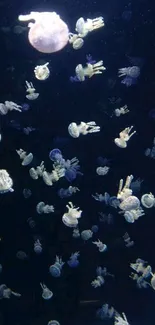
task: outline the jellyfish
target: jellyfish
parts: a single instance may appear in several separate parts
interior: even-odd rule
[[[42,298],[46,300],[48,300],[52,298],[53,294],[53,293],[44,283],[40,283],[40,285],[42,289]]]
[[[62,154],[60,150],[56,148],[54,149],[52,149],[49,154],[50,161],[51,160],[55,162],[61,161],[63,158],[62,159]]]
[[[39,239],[36,239],[34,243],[34,251],[37,255],[38,254],[42,253],[42,247],[41,243]]]
[[[55,263],[52,265],[50,265],[49,270],[50,274],[54,277],[60,277],[61,275],[61,270],[63,266],[65,263],[63,262],[61,257],[57,256],[56,255]]]
[[[53,53],[59,51],[64,48],[67,44],[69,40],[69,30],[67,25],[60,17],[56,12],[30,12],[30,14],[26,15],[19,15],[18,19],[20,20],[18,21],[26,21],[33,20],[36,22],[32,23],[32,22],[28,24],[29,29],[28,38],[28,39],[30,43],[34,48],[40,52],[45,53]]]
[[[71,254],[70,258],[67,262],[67,263],[71,268],[75,268],[80,265],[79,264],[78,257],[80,256],[79,252],[74,252],[76,253]]]
[[[128,67],[122,68],[118,70],[118,76],[121,77],[125,76],[121,82],[122,83],[126,85],[128,87],[137,83],[137,80],[140,75],[140,68],[137,66],[131,66],[133,67]]]

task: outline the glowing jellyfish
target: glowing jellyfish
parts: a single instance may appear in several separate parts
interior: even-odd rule
[[[69,40],[69,30],[67,25],[60,17],[56,12],[30,12],[30,14],[26,15],[21,15],[18,17],[19,21],[26,21],[33,20],[36,22],[32,23],[32,22],[28,24],[29,29],[28,38],[30,43],[34,48],[40,52],[45,53],[53,53],[58,51],[64,48],[67,44]]]
[[[9,192],[13,192],[14,191],[12,187],[13,186],[13,182],[7,171],[3,169],[1,169],[0,172],[0,194],[2,194],[11,191]]]

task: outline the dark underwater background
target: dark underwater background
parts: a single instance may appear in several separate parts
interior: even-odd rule
[[[115,209],[107,210],[103,204],[92,199],[91,194],[107,192],[116,195],[120,179],[132,174],[136,179],[140,177],[143,181],[139,195],[150,192],[155,193],[155,161],[145,156],[145,149],[151,146],[155,133],[155,6],[151,1],[141,0],[93,0],[64,0],[43,1],[35,0],[19,1],[1,0],[0,5],[0,102],[11,100],[19,104],[26,102],[25,97],[25,80],[32,81],[40,95],[38,99],[30,103],[30,110],[20,113],[13,111],[1,117],[0,124],[2,139],[0,146],[0,169],[7,169],[14,182],[14,191],[0,196],[0,262],[3,268],[0,278],[0,284],[4,283],[13,290],[22,294],[21,299],[13,298],[0,300],[0,325],[46,325],[50,319],[57,319],[61,325],[98,325],[107,323],[96,318],[96,310],[107,302],[120,313],[124,311],[131,325],[155,325],[155,292],[151,288],[139,290],[129,276],[131,270],[129,265],[139,257],[147,261],[155,271],[155,209],[147,210],[145,215],[133,224],[129,224]],[[104,239],[109,247],[105,255],[99,254],[89,240],[86,244],[81,239],[73,240],[71,231],[61,221],[68,199],[59,199],[57,192],[60,187],[68,187],[68,182],[63,178],[51,188],[46,186],[41,180],[33,181],[29,175],[29,167],[23,167],[16,151],[20,148],[33,153],[35,165],[39,165],[43,159],[48,171],[52,166],[48,156],[52,148],[59,148],[65,157],[70,159],[76,156],[79,160],[83,176],[78,176],[73,185],[79,187],[80,191],[71,200],[84,211],[80,223],[80,230],[89,229],[94,223],[100,227],[96,238]],[[31,11],[55,11],[66,21],[70,30],[74,31],[75,23],[79,17],[92,18],[104,16],[105,26],[87,37],[82,49],[75,51],[68,45],[62,51],[49,55],[39,53],[28,44],[27,31],[20,34],[14,33],[14,26],[19,25],[18,16]],[[96,61],[103,60],[106,71],[101,75],[81,83],[71,83],[70,78],[79,62],[85,64],[87,54],[91,54]],[[118,68],[131,66],[127,57],[135,57],[143,60],[140,77],[137,84],[128,88],[123,85],[118,77]],[[70,269],[65,264],[61,278],[55,279],[48,273],[49,265],[53,263],[56,255],[62,256],[63,261],[68,261],[71,252],[80,251],[80,266],[76,269]],[[101,132],[73,139],[69,136],[67,128],[72,121],[95,121],[101,128]],[[92,288],[91,282],[95,277],[96,266],[103,265],[115,275],[114,279],[106,281],[105,285],[98,289]],[[118,148],[113,141],[120,131],[132,124],[137,132],[129,142],[125,150]],[[50,77],[44,83],[34,78],[33,69],[43,61],[50,62]],[[97,159],[100,156],[111,159],[109,174],[103,178],[96,175]],[[110,103],[112,97],[121,99],[121,105],[128,105],[130,113],[117,119],[111,117],[113,110],[120,105]],[[41,200],[55,205],[56,212],[51,215],[37,215],[36,206]],[[99,223],[98,211],[113,213],[115,223],[111,226]],[[55,294],[49,302],[42,299],[39,282],[44,282]],[[27,135],[10,125],[12,120],[17,122],[21,128],[32,125],[37,130]],[[135,244],[132,249],[128,249],[122,245],[122,237],[127,230]],[[38,256],[33,252],[34,236],[41,238],[43,253]],[[29,256],[28,260],[20,260],[15,256],[18,250],[25,251]],[[26,200],[23,195],[23,188],[31,188],[32,196]],[[30,229],[27,220],[30,216],[36,221],[35,229]],[[110,319],[109,324],[114,323]]]

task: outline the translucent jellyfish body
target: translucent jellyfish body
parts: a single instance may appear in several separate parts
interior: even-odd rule
[[[124,211],[130,211],[128,210],[138,209],[140,207],[140,203],[139,199],[135,196],[130,196],[128,197],[120,203],[119,208]]]
[[[63,266],[65,263],[63,262],[61,257],[57,256],[56,255],[56,259],[54,264],[49,267],[49,271],[52,276],[55,277],[60,277],[61,275],[61,270]]]
[[[114,317],[115,311],[113,307],[109,307],[109,305],[107,304],[103,304],[101,308],[97,310],[96,315],[96,316],[102,320],[107,319],[112,319],[110,318]]]
[[[49,154],[50,161],[51,160],[55,162],[57,162],[62,161],[63,157],[61,151],[57,148],[53,149],[52,149]]]
[[[142,205],[146,208],[152,208],[155,204],[155,198],[153,194],[151,193],[147,194],[145,194],[141,197],[141,201]]]
[[[13,186],[13,182],[7,171],[3,169],[1,169],[0,172],[0,194],[2,194],[11,191],[9,192],[13,192],[14,191],[12,187]]]
[[[49,77],[50,73],[50,71],[48,67],[49,63],[48,61],[47,63],[46,63],[43,65],[36,66],[34,70],[35,76],[38,80],[45,80]]]
[[[69,32],[67,24],[64,22],[56,12],[30,12],[30,14],[26,15],[21,15],[17,18],[21,21],[26,21],[33,20],[36,22],[27,24],[30,29],[29,28],[28,38],[30,43],[34,48],[40,52],[45,53],[53,53],[58,51],[64,48],[67,44],[69,40]]]
[[[65,206],[68,208],[68,212],[63,215],[62,220],[65,225],[69,227],[76,227],[78,224],[78,220],[81,216],[82,211],[78,209],[80,208],[79,207],[75,208],[77,207],[73,206],[72,202],[70,202]]]
[[[132,223],[136,222],[134,221],[136,220],[141,216],[145,214],[144,212],[145,211],[140,208],[136,209],[132,209],[129,211],[125,211],[124,215],[124,219],[125,218],[127,222]]]
[[[87,135],[85,134],[98,132],[100,131],[100,127],[98,126],[96,126],[96,122],[92,121],[90,122],[82,122],[78,125],[74,122],[70,123],[68,127],[68,131],[70,135],[74,138],[78,138],[80,134]]]
[[[121,82],[122,83],[126,85],[128,87],[132,85],[137,83],[137,78],[139,77],[140,73],[140,68],[137,66],[131,66],[133,67],[122,68],[118,70],[118,76],[121,77],[125,76]]]
[[[46,300],[48,300],[52,298],[53,294],[53,293],[44,283],[40,283],[40,285],[42,289],[42,298]]]
[[[80,253],[78,252],[76,252],[74,253],[70,256],[69,262],[68,260],[67,264],[72,268],[76,268],[79,264],[78,258],[80,255]]]
[[[39,239],[36,239],[34,243],[34,252],[38,255],[42,253],[42,245]]]
[[[0,285],[0,299],[9,299],[11,296],[11,294],[17,297],[21,297],[21,294],[17,293],[13,291],[4,284]]]
[[[23,149],[18,149],[20,150],[16,150],[17,153],[22,161],[22,165],[25,166],[29,165],[32,161],[33,159],[33,154],[31,153],[27,154]]]
[[[95,244],[98,248],[100,253],[101,252],[105,252],[107,249],[107,245],[103,243],[98,239],[99,240],[91,243]]]
[[[87,230],[83,230],[81,233],[81,238],[85,241],[90,240],[88,239],[92,238],[93,234],[93,231],[89,229]]]
[[[109,171],[110,167],[105,166],[103,167],[97,167],[96,172],[98,175],[102,176],[106,175]]]

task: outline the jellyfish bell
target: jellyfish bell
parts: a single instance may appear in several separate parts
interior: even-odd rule
[[[59,51],[64,48],[67,44],[69,40],[69,30],[67,24],[61,19],[59,15],[54,12],[31,12],[30,14],[26,15],[21,15],[18,17],[19,21],[27,21],[32,20],[36,21],[34,23],[30,22],[28,25],[29,29],[28,38],[30,43],[34,48],[40,52],[45,53],[53,53]]]

